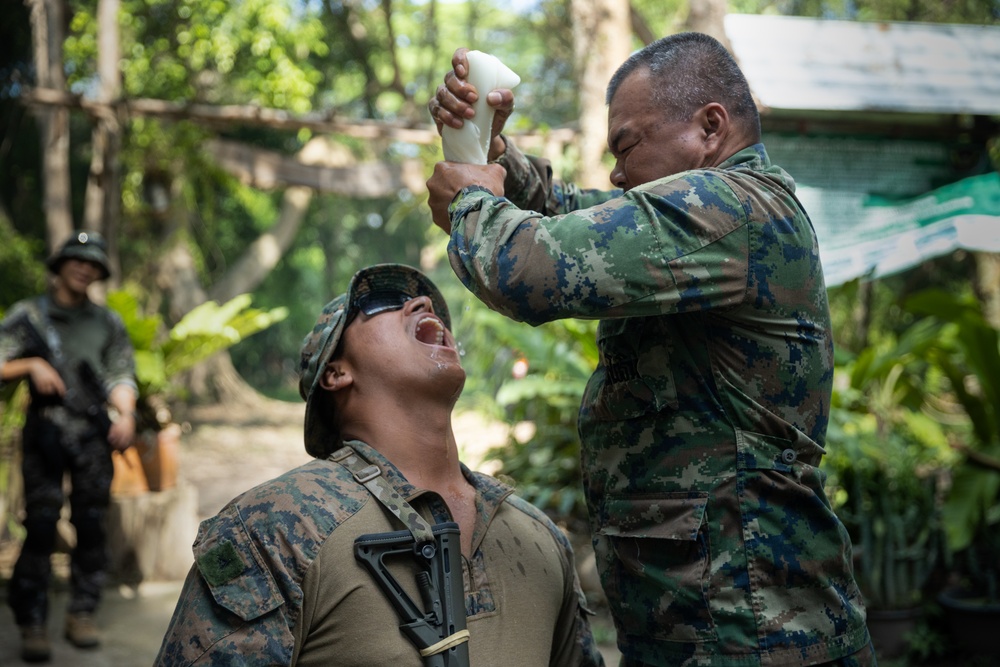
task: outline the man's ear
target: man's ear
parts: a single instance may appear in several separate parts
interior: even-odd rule
[[[716,102],[710,102],[696,112],[696,118],[702,129],[706,150],[711,153],[715,151],[726,139],[730,130],[730,119],[727,111],[724,106]]]
[[[343,389],[349,386],[354,382],[348,365],[339,360],[328,363],[321,374],[319,385],[325,390],[333,392]]]

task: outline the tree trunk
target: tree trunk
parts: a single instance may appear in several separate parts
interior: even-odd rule
[[[976,263],[976,278],[974,282],[975,291],[982,305],[984,317],[991,326],[1000,329],[1000,253],[978,252],[974,254]]]
[[[309,152],[305,150],[294,156],[230,140],[212,139],[205,144],[206,151],[220,167],[236,177],[243,183],[257,189],[271,189],[289,186],[304,186],[316,192],[338,194],[351,199],[394,198],[403,188],[418,196],[426,194],[425,162],[416,158],[405,158],[401,160],[355,162],[352,158],[339,166],[326,161],[310,162]],[[314,139],[318,143],[323,157],[331,155],[329,147],[334,145],[333,140]]]
[[[328,112],[317,112],[294,114],[282,109],[264,108],[253,105],[225,105],[219,106],[145,98],[131,98],[118,101],[115,105],[124,117],[158,118],[167,121],[184,121],[219,130],[231,130],[234,126],[267,128],[295,131],[306,129],[321,134],[343,135],[367,141],[400,142],[422,145],[437,145],[440,141],[440,137],[433,125],[371,119],[343,119]],[[29,106],[80,109],[93,116],[99,116],[108,105],[99,103],[68,91],[40,87],[25,90],[21,98]],[[548,128],[534,132],[511,132],[519,147],[541,148],[548,142],[566,144],[575,143],[577,132],[571,128]]]
[[[726,15],[728,5],[727,0],[689,0],[689,13],[684,26],[686,30],[708,34],[716,39],[721,43],[732,53],[732,48],[724,29],[724,19]]]
[[[571,0],[574,48],[578,70],[580,111],[579,172],[575,179],[583,187],[608,188],[608,171],[602,161],[606,149],[607,123],[606,88],[614,72],[628,56],[631,50],[631,8],[628,0]]]
[[[279,261],[294,240],[304,218],[313,194],[311,189],[303,187],[288,187],[284,193],[280,216],[273,230],[259,236],[225,274],[222,278],[211,287],[209,295],[211,299],[219,303],[224,303],[241,294],[252,292],[269,274]]]
[[[179,234],[171,247],[162,257],[157,266],[156,279],[157,285],[168,297],[168,310],[171,321],[177,322],[187,313],[207,300],[207,295],[197,275],[195,264],[185,235]],[[202,362],[184,374],[181,381],[189,391],[191,403],[228,403],[250,405],[259,399],[257,392],[240,376],[233,366],[228,352],[223,351]]]
[[[652,30],[642,14],[638,11],[636,7],[630,3],[630,12],[631,28],[636,37],[641,41],[643,45],[648,45],[660,37],[652,32]]]
[[[188,246],[188,240],[185,234],[178,233],[174,239],[170,247],[157,262],[156,279],[157,286],[167,295],[169,320],[176,323],[186,314],[207,300],[207,296],[198,277],[193,257]]]
[[[120,95],[121,79],[118,64],[120,60],[120,35],[118,17],[121,0],[99,0],[97,9],[98,23],[98,78],[97,101],[105,105],[97,116],[92,133],[92,153],[85,200],[84,227],[104,233],[109,246],[108,254],[112,269],[112,275],[108,286],[117,284],[120,274],[120,260],[118,250],[121,193],[119,156],[121,145],[121,126],[115,112],[114,103]]]
[[[258,237],[222,278],[211,287],[208,298],[223,303],[239,295],[253,291],[265,279],[293,242],[308,209],[314,191],[306,187],[287,187],[284,194],[281,213],[274,228]],[[320,137],[310,140],[296,156],[301,164],[333,169],[349,167],[355,163],[353,156],[348,149],[328,137]]]
[[[70,137],[68,108],[53,106],[36,110],[43,160],[43,186],[48,249],[53,252],[73,231],[70,179]],[[31,11],[31,21],[38,86],[64,91],[66,83],[63,71],[64,7],[63,0],[27,0]]]

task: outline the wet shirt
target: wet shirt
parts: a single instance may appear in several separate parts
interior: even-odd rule
[[[338,463],[317,459],[237,497],[215,517],[202,523],[194,548],[196,562],[187,579],[157,659],[156,665],[311,665],[420,667],[423,663],[414,645],[399,631],[400,619],[368,571],[354,557],[354,541],[358,536],[402,530],[401,523]],[[476,666],[545,665],[572,667],[603,664],[591,635],[568,541],[549,519],[495,479],[462,469],[476,489],[477,519],[471,560],[463,558],[463,579],[471,664]],[[354,441],[348,444],[364,459],[377,465],[386,479],[424,518],[435,524],[452,520],[439,495],[411,486],[393,465],[366,444]],[[405,559],[390,566],[401,586],[420,603]]]
[[[770,162],[762,144],[747,147],[716,168],[684,172],[623,192],[586,190],[554,183],[547,163],[526,158],[508,143],[504,198],[474,186],[461,191],[450,206],[452,229],[449,250],[452,267],[467,288],[492,309],[534,325],[565,317],[597,318],[600,360],[583,396],[579,422],[585,488],[601,577],[617,626],[623,656],[652,665],[805,665],[844,657],[868,644],[863,604],[852,574],[850,539],[826,498],[819,463],[823,452],[833,374],[833,351],[826,293],[814,229],[794,195],[794,181]]]

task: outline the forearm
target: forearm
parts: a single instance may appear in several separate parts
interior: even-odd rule
[[[120,383],[113,386],[109,394],[109,404],[122,415],[130,415],[135,412],[137,397],[137,391],[133,384],[126,383]]]
[[[509,201],[475,189],[464,189],[449,208],[452,229],[449,257],[454,270],[465,286],[492,309],[517,320],[535,324],[562,318],[599,318],[638,317],[732,307],[746,294],[749,266],[749,227],[739,197],[711,174],[677,178],[640,188],[605,203],[561,215],[547,216],[518,208]],[[715,207],[692,207],[688,201],[695,196],[715,202]]]
[[[37,364],[44,361],[41,357],[27,357],[26,358],[14,359],[9,360],[0,364],[0,381],[6,382],[16,380],[30,376],[33,369]]]
[[[113,420],[108,433],[108,442],[116,450],[123,451],[132,445],[136,431],[136,390],[131,383],[120,383],[113,386],[109,394],[108,402],[118,414]]]
[[[31,382],[33,391],[43,395],[65,395],[65,384],[59,372],[45,359],[41,357],[24,357],[22,358],[10,359],[0,366],[0,386],[9,381],[14,381],[26,378]]]
[[[507,245],[513,238],[532,234],[531,220],[538,217],[537,213],[521,210],[504,199],[492,197],[489,192],[467,188],[452,204],[450,210],[452,225],[451,239],[448,247],[450,262],[455,274],[470,291],[490,308],[513,319],[536,324],[541,321],[531,307],[512,297],[510,287],[515,282],[520,282],[521,272],[530,262],[525,254],[518,256],[512,264],[501,267],[509,253]],[[537,251],[537,247],[529,243],[523,252]],[[505,269],[514,270],[512,274]]]
[[[506,149],[496,161],[507,170],[504,185],[505,196],[520,208],[546,214],[559,213],[555,209],[558,204],[553,195],[553,182],[551,165],[545,160],[528,157],[519,150],[513,142],[501,137],[505,142]]]
[[[630,310],[625,307],[663,288],[663,277],[650,275],[648,268],[662,262],[663,251],[654,235],[630,233],[641,224],[619,225],[612,210],[594,209],[547,217],[517,208],[505,199],[494,197],[483,191],[467,190],[454,201],[451,209],[452,231],[449,255],[453,270],[466,287],[490,308],[516,320],[535,325],[562,318],[595,318],[660,314],[657,304],[636,303]],[[613,261],[617,257],[627,257],[628,261]]]

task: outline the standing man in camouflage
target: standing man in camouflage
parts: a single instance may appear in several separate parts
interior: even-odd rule
[[[76,531],[76,545],[72,554],[70,599],[64,635],[79,648],[96,647],[100,641],[93,615],[101,598],[107,564],[105,521],[113,472],[111,449],[124,450],[132,444],[135,428],[136,383],[134,377],[133,350],[122,321],[113,311],[92,302],[86,293],[90,285],[111,275],[104,241],[98,234],[81,232],[68,239],[46,264],[55,277],[50,293],[16,303],[0,325],[0,384],[26,377],[32,394],[22,438],[26,536],[9,585],[8,600],[22,635],[22,659],[33,662],[50,660],[51,649],[47,635],[48,593],[57,522],[64,502],[63,479],[69,474],[71,519]]]
[[[584,480],[600,574],[616,623],[625,666],[874,665],[861,597],[853,577],[849,537],[826,499],[820,470],[833,379],[833,350],[827,300],[814,231],[787,173],[771,163],[760,140],[759,117],[744,76],[726,50],[710,36],[687,33],[661,39],[629,57],[610,81],[608,146],[617,163],[610,174],[615,190],[600,192],[552,182],[549,164],[523,156],[499,131],[514,105],[511,90],[476,91],[464,80],[469,68],[462,48],[429,108],[437,123],[460,127],[478,91],[497,111],[488,166],[440,162],[428,184],[434,223],[450,234],[449,253],[454,270],[467,288],[492,309],[533,325],[565,317],[598,318],[600,360],[583,397],[579,423]]]
[[[450,415],[466,381],[444,298],[428,278],[411,267],[388,264],[364,268],[351,279],[347,291],[326,305],[302,347],[299,390],[306,402],[304,447],[316,460],[242,494],[201,526],[194,548],[196,563],[189,574],[156,662],[159,666],[214,665],[281,665],[507,667],[513,665],[590,667],[604,664],[591,636],[569,542],[547,517],[493,478],[471,471],[460,463]],[[368,568],[389,547],[397,550],[384,564],[399,586],[385,588]],[[438,568],[446,551],[452,558],[454,580],[421,579]],[[430,536],[446,529],[457,538],[452,548]],[[450,580],[454,597],[444,594]]]

